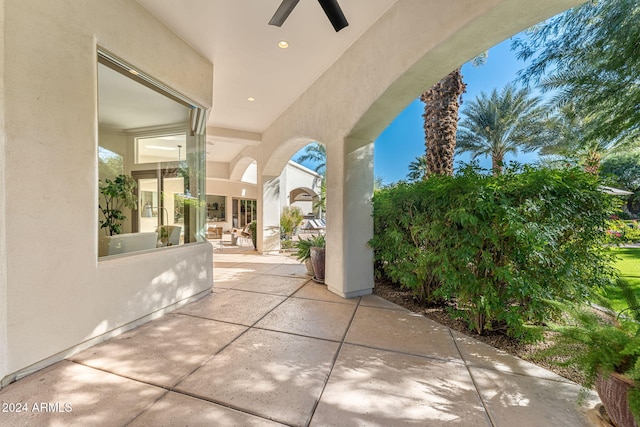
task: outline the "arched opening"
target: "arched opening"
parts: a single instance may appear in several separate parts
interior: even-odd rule
[[[262,201],[259,205],[261,216],[259,221],[258,234],[262,252],[293,248],[298,240],[298,232],[317,233],[324,232],[324,224],[321,220],[325,212],[324,177],[323,173],[326,165],[326,151],[324,145],[309,138],[297,138],[284,143],[269,157],[259,178],[262,184]]]
[[[206,198],[208,239],[215,239],[222,238],[226,244],[233,242],[237,243],[237,239],[231,239],[232,230],[242,230],[257,218],[257,161],[252,157],[239,154],[228,163],[208,162],[207,175],[207,194]],[[211,147],[211,153],[215,158],[217,144]],[[213,246],[222,248],[222,244]]]
[[[319,195],[315,191],[309,188],[297,187],[290,191],[288,197],[290,207],[291,206],[299,207],[306,216],[311,216],[315,215],[315,211],[314,204],[318,201]]]
[[[371,196],[373,192],[373,142],[403,108],[453,69],[499,41],[580,1],[568,0],[532,4],[523,0],[503,0],[492,3],[442,3],[436,8],[431,4],[416,2],[398,2],[357,40],[343,56],[326,70],[312,85],[263,132],[261,145],[257,149],[259,162],[258,171],[259,205],[264,207],[258,232],[262,252],[279,247],[278,211],[266,209],[276,195],[270,192],[292,153],[314,140],[323,142],[327,148],[327,257],[327,282],[331,291],[346,297],[370,294],[373,284],[372,255],[367,243],[372,234],[371,211]],[[384,67],[378,66],[384,57]]]

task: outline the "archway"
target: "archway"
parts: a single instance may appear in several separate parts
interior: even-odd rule
[[[282,207],[301,202],[305,205],[303,209],[303,214],[312,214],[314,205],[321,191],[322,176],[314,171],[295,162],[295,156],[303,148],[312,144],[320,144],[315,139],[307,137],[291,139],[282,143],[272,154],[268,156],[266,161],[259,165],[258,180],[259,206],[258,225],[258,252],[274,252],[280,249],[281,244],[280,221]]]
[[[373,190],[373,142],[386,126],[418,95],[461,64],[502,40],[532,25],[581,2],[577,0],[543,0],[536,2],[524,0],[495,0],[483,2],[452,2],[435,4],[416,0],[398,2],[354,43],[349,50],[318,78],[310,88],[279,117],[263,134],[263,142],[259,149],[266,164],[259,177],[264,182],[274,175],[272,166],[278,163],[284,140],[288,145],[305,135],[313,135],[327,145],[327,283],[330,290],[344,297],[363,295],[371,292],[373,285],[373,256],[366,243],[372,236],[371,201]]]
[[[305,215],[315,215],[314,203],[317,202],[319,196],[315,191],[310,188],[297,187],[289,192],[288,199],[290,206],[294,206],[300,208]]]

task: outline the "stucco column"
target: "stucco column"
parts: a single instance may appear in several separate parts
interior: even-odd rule
[[[373,142],[348,138],[343,143],[327,144],[327,241],[325,282],[331,292],[346,298],[355,297],[372,293],[374,284],[373,277],[373,252],[367,243],[372,237],[373,230],[372,207],[371,200],[373,193],[374,176],[373,169]]]
[[[280,179],[276,176],[262,176],[258,175],[258,201],[257,250],[261,253],[279,252],[280,248]]]

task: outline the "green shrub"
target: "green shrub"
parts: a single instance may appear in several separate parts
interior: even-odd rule
[[[640,229],[638,226],[637,221],[624,221],[617,219],[612,219],[607,223],[606,234],[606,242],[612,244],[622,244],[640,242]]]
[[[383,276],[411,289],[424,298],[433,300],[439,298],[454,301],[459,309],[455,314],[462,317],[479,333],[497,327],[504,327],[510,336],[534,338],[536,330],[528,326],[545,321],[555,313],[548,300],[584,300],[594,286],[606,286],[613,274],[607,249],[602,246],[608,217],[613,208],[613,200],[598,189],[598,179],[577,169],[558,170],[525,168],[508,170],[500,176],[483,175],[470,166],[454,177],[434,176],[428,180],[411,184],[403,183],[377,192],[374,197],[374,238],[369,242],[374,250],[378,277]]]
[[[282,239],[290,239],[293,234],[302,223],[304,219],[304,215],[302,211],[299,207],[293,206],[285,206],[282,211],[280,219],[280,230]]]
[[[254,247],[254,249],[257,249],[257,223],[254,219],[249,225],[249,231],[251,235],[252,243]]]
[[[607,316],[603,313],[596,314],[593,309],[566,305],[560,307],[569,315],[563,324],[551,324],[551,329],[558,333],[553,344],[542,353],[553,357],[562,362],[558,364],[565,366],[573,365],[585,373],[585,387],[592,388],[599,373],[606,376],[612,372],[619,373],[634,381],[634,386],[628,391],[629,406],[636,420],[640,422],[640,305],[633,291],[627,282],[620,279],[612,286],[618,289],[625,299],[627,307],[619,316]]]

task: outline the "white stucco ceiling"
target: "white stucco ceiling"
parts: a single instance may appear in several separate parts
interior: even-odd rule
[[[241,130],[261,133],[291,104],[368,28],[394,4],[397,0],[343,0],[339,2],[349,23],[348,27],[336,33],[316,0],[301,0],[282,27],[269,26],[268,22],[282,0],[138,0],[139,3],[214,64],[214,80],[213,107],[208,124],[217,128]],[[289,44],[289,49],[280,49],[277,43],[285,39]],[[255,102],[248,102],[249,97],[255,98]]]
[[[109,68],[102,64],[98,64],[99,121],[101,125],[121,129],[131,129],[162,125],[183,123],[189,121],[189,112],[188,108],[145,86],[124,75]]]

